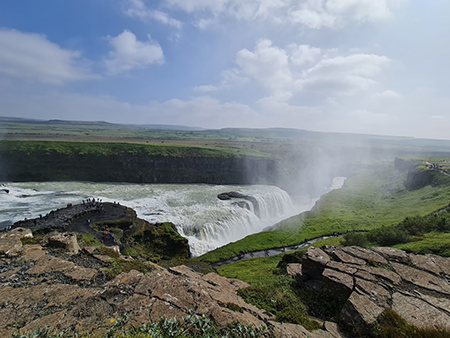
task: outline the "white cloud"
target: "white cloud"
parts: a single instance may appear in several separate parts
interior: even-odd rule
[[[393,15],[393,10],[408,0],[213,0],[164,0],[169,7],[180,9],[190,13],[196,12],[205,16],[195,24],[201,29],[210,26],[222,17],[230,17],[240,20],[269,20],[281,24],[289,23],[300,24],[310,28],[317,29],[323,27],[338,28],[349,22],[376,22],[390,19]]]
[[[166,0],[166,3],[171,6],[179,8],[186,11],[186,12],[191,13],[197,11],[205,11],[207,10],[213,12],[220,12],[224,10],[225,6],[230,0]]]
[[[136,68],[142,68],[148,65],[155,64],[162,64],[164,61],[164,55],[159,43],[153,41],[148,34],[148,42],[141,42],[137,40],[135,35],[128,30],[124,30],[124,32],[115,37],[107,37],[113,49],[109,54],[108,58],[104,60],[107,70],[110,75],[114,75]]]
[[[354,54],[347,56],[340,56],[332,58],[325,58],[321,60],[314,66],[304,71],[302,77],[295,82],[299,90],[317,92],[317,93],[333,95],[352,95],[358,92],[366,90],[377,83],[376,78],[389,63],[388,57],[371,54]]]
[[[246,76],[255,80],[265,87],[274,90],[282,90],[292,84],[292,76],[289,64],[289,59],[286,51],[280,48],[273,46],[271,40],[263,39],[258,41],[253,52],[246,49],[239,51],[236,55],[236,62]]]
[[[386,90],[382,92],[374,94],[373,97],[376,99],[397,99],[401,97],[401,94],[398,93],[392,90]]]
[[[323,27],[328,27],[335,28],[352,21],[357,22],[362,22],[366,21],[373,22],[388,20],[393,16],[392,10],[400,5],[403,0],[304,0],[298,5],[290,8],[288,13],[290,18],[293,22],[302,24],[310,28],[317,29]]]
[[[219,89],[215,86],[211,85],[199,85],[201,86],[194,87],[194,90],[201,92],[211,92],[216,91]]]
[[[354,54],[346,56],[340,56],[336,50],[324,50],[306,45],[298,46],[294,44],[288,45],[286,49],[274,46],[270,40],[262,39],[257,42],[253,52],[245,48],[236,54],[236,63],[239,67],[237,75],[244,75],[269,90],[270,95],[285,93],[313,92],[323,96],[331,97],[345,95],[352,95],[369,89],[377,83],[377,78],[389,63],[388,57],[371,54]],[[388,92],[385,95],[393,94]]]
[[[32,82],[36,82],[59,85],[71,81],[90,79],[99,77],[94,75],[86,65],[88,61],[82,60],[80,52],[63,49],[58,45],[51,42],[43,35],[28,33],[23,33],[16,30],[12,30],[0,29],[0,73]]]
[[[312,63],[318,59],[322,52],[320,48],[312,47],[308,45],[303,45],[297,46],[296,44],[292,44],[288,46],[290,56],[289,57],[291,63],[296,66],[301,66],[308,63]]]
[[[143,20],[154,20],[178,29],[181,29],[182,25],[182,22],[178,20],[173,18],[166,13],[159,10],[153,9],[148,8],[142,0],[128,0],[130,7],[125,12],[125,14],[131,17],[137,17]]]
[[[216,18],[211,18],[207,19],[201,19],[194,23],[194,26],[202,30],[205,30],[210,27],[215,25],[217,22]]]

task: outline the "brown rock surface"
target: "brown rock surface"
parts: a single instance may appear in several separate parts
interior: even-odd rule
[[[47,240],[48,242],[47,246],[60,247],[61,247],[70,252],[76,254],[79,252],[80,248],[78,244],[77,237],[75,233],[57,233],[50,236],[49,236]]]
[[[329,246],[324,246],[323,250],[311,247],[303,257],[303,279],[310,285],[321,288],[321,291],[333,295],[340,294],[346,301],[341,313],[342,320],[351,327],[372,324],[385,309],[389,307],[395,310],[409,322],[419,327],[432,326],[450,327],[450,285],[448,277],[450,266],[450,258],[445,258],[433,255],[413,255],[397,249],[389,248],[378,248],[366,249],[355,247],[347,247],[341,248]],[[305,274],[305,265],[309,269]]]
[[[19,328],[21,333],[50,325],[53,329],[102,335],[112,326],[110,319],[120,317],[126,312],[130,318],[130,324],[138,326],[151,321],[158,321],[160,317],[171,318],[183,318],[192,310],[211,318],[220,325],[226,325],[236,322],[257,327],[266,326],[278,337],[313,337],[310,332],[300,325],[277,323],[272,316],[252,305],[245,302],[236,294],[240,288],[249,287],[247,283],[238,280],[225,278],[213,273],[203,275],[185,266],[172,267],[168,270],[153,264],[153,270],[146,274],[133,270],[127,273],[122,273],[112,280],[108,281],[103,278],[99,267],[109,263],[97,260],[88,250],[77,255],[69,254],[62,250],[45,249],[38,245],[24,245],[18,252],[19,257],[9,257],[4,252],[0,260],[0,337],[8,337]],[[326,330],[319,330],[314,333],[316,337],[337,337]],[[4,237],[0,242],[5,247],[11,243],[11,237]]]
[[[287,265],[286,272],[289,275],[295,278],[302,278],[302,265],[298,263],[291,263]]]
[[[315,278],[320,277],[327,264],[332,259],[325,252],[318,248],[311,247],[305,254],[304,259],[302,266],[302,274],[309,278]]]

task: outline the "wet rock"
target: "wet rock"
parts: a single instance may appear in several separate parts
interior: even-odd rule
[[[254,212],[259,218],[260,216],[260,210],[258,201],[254,197],[242,194],[238,192],[229,192],[225,193],[217,194],[217,198],[221,200],[242,199],[244,199],[252,203]],[[247,206],[239,205],[247,208],[249,207]]]

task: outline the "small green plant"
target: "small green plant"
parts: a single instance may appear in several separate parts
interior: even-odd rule
[[[120,258],[120,254],[111,248],[103,246],[100,246],[96,251],[97,254],[108,256],[114,259],[118,259]]]
[[[150,272],[153,268],[149,265],[143,262],[136,260],[128,261],[116,259],[113,259],[110,266],[106,271],[106,277],[109,279],[113,279],[121,273],[126,273],[132,270],[136,270],[144,274]]]
[[[450,337],[450,330],[444,328],[428,327],[417,327],[409,323],[392,309],[386,309],[375,323],[364,331],[360,333],[360,337],[381,338],[396,338],[400,337],[411,338],[445,338]]]
[[[227,337],[232,338],[254,338],[263,337],[265,333],[270,335],[266,327],[256,328],[242,325],[238,323],[234,323],[225,327],[219,327],[210,319],[204,316],[197,315],[194,311],[190,310],[189,315],[185,316],[182,320],[161,318],[158,322],[147,323],[137,328],[125,329],[128,325],[129,317],[125,314],[119,319],[114,321],[114,325],[107,332],[107,338],[111,338],[115,337],[122,338],[189,338],[193,337],[200,338],[223,338]]]
[[[218,302],[219,305],[223,307],[227,308],[233,311],[242,313],[245,311],[240,306],[234,303],[228,302],[226,303]]]
[[[102,246],[102,244],[91,234],[83,234],[83,235],[82,239],[84,243],[88,246]]]
[[[38,237],[34,236],[36,237],[25,237],[21,238],[22,245],[26,245],[41,244],[42,237]]]
[[[43,328],[38,328],[34,331],[29,332],[27,333],[23,333],[15,332],[10,336],[13,338],[77,338],[80,336],[76,333],[71,334],[67,332],[69,331],[51,331],[50,329],[50,325],[48,325]]]
[[[242,297],[245,301],[275,315],[277,321],[303,325],[306,329],[311,330],[319,329],[321,325],[316,322],[310,320],[308,314],[304,305],[296,294],[295,289],[295,282],[289,277],[280,277],[277,283],[264,285],[265,286],[255,286],[239,290],[238,295]]]

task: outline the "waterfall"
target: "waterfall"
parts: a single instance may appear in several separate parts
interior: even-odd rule
[[[134,209],[139,217],[151,223],[173,222],[180,234],[188,239],[191,251],[195,257],[221,246],[262,230],[294,215],[310,209],[316,202],[307,196],[298,196],[294,204],[286,192],[277,187],[260,185],[250,186],[230,186],[191,184],[182,185],[170,184],[89,183],[83,182],[34,182],[14,183],[6,183],[10,193],[0,194],[0,228],[26,217],[31,218],[58,208],[64,207],[67,203],[78,203],[89,197],[101,198],[105,202],[119,202]],[[234,190],[252,199],[219,200],[216,195]],[[336,181],[333,185],[342,185],[343,179]],[[253,203],[257,204],[256,211]]]
[[[238,192],[244,195],[253,197],[256,201],[259,211],[257,216],[253,203],[245,199],[238,198],[226,201],[217,201],[220,205],[220,213],[217,209],[217,217],[209,222],[197,225],[186,223],[178,226],[179,233],[188,238],[193,255],[197,256],[224,245],[230,242],[238,240],[248,235],[259,232],[268,226],[292,215],[294,207],[290,197],[285,191],[273,186],[255,186],[240,189]]]

